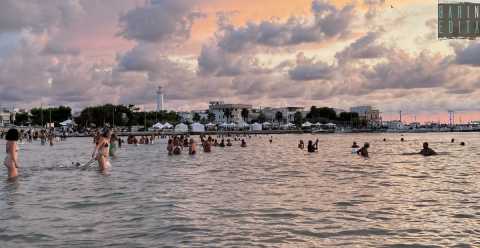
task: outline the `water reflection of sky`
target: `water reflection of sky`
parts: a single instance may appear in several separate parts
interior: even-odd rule
[[[462,243],[473,244],[478,230],[479,203],[477,162],[480,140],[475,134],[432,134],[404,135],[406,142],[401,143],[399,134],[354,134],[356,135],[300,136],[291,135],[275,136],[271,146],[267,137],[253,137],[247,140],[248,148],[240,148],[240,142],[235,142],[234,147],[214,148],[211,154],[199,153],[193,157],[186,154],[176,157],[166,156],[165,139],[154,145],[122,147],[118,158],[112,161],[113,169],[106,177],[93,169],[84,171],[73,168],[71,162],[87,162],[93,148],[90,139],[73,139],[57,144],[52,148],[34,143],[21,146],[21,177],[14,184],[5,182],[0,188],[0,218],[5,225],[0,231],[0,241],[9,247],[28,246],[33,243],[46,246],[66,246],[77,247],[106,245],[151,246],[160,244],[175,246],[230,246],[251,247],[264,246],[281,247],[344,246],[370,246],[406,244],[449,246]],[[435,157],[407,156],[401,154],[419,151],[423,141],[428,141],[433,149],[449,154]],[[371,159],[364,159],[350,153],[352,141],[371,143]],[[318,153],[309,154],[296,148],[300,139],[306,140],[320,138]],[[459,141],[465,141],[468,146],[460,147]],[[453,137],[458,141],[454,145],[449,142]]]

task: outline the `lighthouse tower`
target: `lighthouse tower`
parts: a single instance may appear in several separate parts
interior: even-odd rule
[[[157,112],[165,110],[164,109],[164,97],[163,90],[162,86],[159,86],[157,92],[156,91],[157,95],[157,108],[156,110]]]

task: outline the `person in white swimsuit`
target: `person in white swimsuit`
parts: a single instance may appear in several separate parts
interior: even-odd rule
[[[6,137],[7,142],[6,145],[6,151],[7,155],[4,161],[4,165],[7,167],[8,171],[8,178],[11,179],[16,178],[18,175],[18,170],[19,166],[18,159],[18,147],[17,142],[19,139],[19,135],[20,135],[17,129],[11,129],[7,132]]]
[[[105,129],[98,139],[97,142],[95,149],[92,155],[92,158],[95,158],[98,162],[100,171],[104,171],[109,168],[111,167],[111,165],[109,161],[109,149],[110,145],[111,133],[108,129]]]

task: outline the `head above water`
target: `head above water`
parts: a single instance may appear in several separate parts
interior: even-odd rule
[[[366,148],[369,148],[370,146],[370,144],[368,142],[364,144],[365,149]]]
[[[428,142],[424,142],[423,144],[423,148],[426,149],[430,148],[429,147],[429,146]]]
[[[8,130],[6,135],[5,138],[8,141],[18,141],[19,139],[20,134],[19,133],[17,129],[16,129],[13,128]]]

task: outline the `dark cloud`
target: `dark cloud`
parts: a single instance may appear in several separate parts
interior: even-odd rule
[[[480,66],[480,43],[476,42],[472,42],[465,46],[454,45],[454,48],[456,56],[456,63],[462,65]]]
[[[337,38],[348,33],[350,25],[354,19],[354,5],[348,5],[340,9],[329,3],[325,0],[317,0],[312,2],[312,7],[313,19],[309,19],[292,17],[286,22],[269,21],[262,21],[260,24],[250,23],[243,27],[236,27],[230,24],[226,24],[225,21],[220,25],[220,30],[217,35],[218,39],[218,46],[230,53],[237,53],[245,50],[249,50],[257,46],[274,47],[282,47],[314,42],[321,42],[331,38]]]
[[[335,56],[339,63],[346,63],[352,60],[361,59],[367,59],[380,58],[386,55],[390,51],[382,44],[378,44],[378,41],[381,36],[383,32],[379,31],[377,32],[369,32],[362,37],[358,39],[343,50],[335,55]]]
[[[332,76],[335,69],[334,67],[322,61],[315,61],[315,59],[309,59],[305,57],[303,53],[299,53],[297,56],[296,66],[288,72],[291,79],[295,81],[302,81],[321,80],[330,79]]]
[[[363,2],[368,8],[367,12],[365,13],[365,17],[367,20],[368,21],[373,19],[377,16],[379,11],[383,8],[385,4],[385,0],[363,0]]]
[[[196,0],[150,0],[143,6],[131,10],[124,15],[120,17],[120,23],[122,30],[119,34],[127,39],[148,42],[163,42],[169,40],[177,40],[182,41],[190,38],[190,33],[194,20],[203,15],[191,11]]]
[[[16,0],[2,0],[0,3],[0,32],[11,32],[25,30],[30,30],[34,32],[41,32],[46,31],[55,26],[58,27],[64,26],[70,24],[79,14],[83,12],[82,7],[78,1],[51,0],[47,1],[39,0],[20,1]]]

